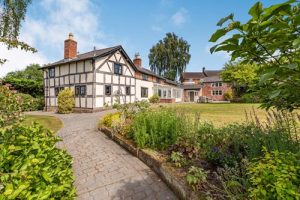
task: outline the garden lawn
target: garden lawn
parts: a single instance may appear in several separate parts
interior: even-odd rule
[[[27,115],[26,114],[25,119],[22,123],[26,125],[30,125],[34,122],[36,122],[41,125],[45,128],[46,128],[56,133],[59,130],[63,127],[63,124],[61,120],[53,116],[49,116],[35,115]]]
[[[214,125],[219,126],[225,125],[229,123],[236,122],[242,122],[246,120],[246,116],[245,111],[249,114],[250,112],[253,113],[253,109],[260,120],[264,121],[266,117],[266,111],[259,109],[259,104],[239,104],[235,103],[219,104],[207,104],[185,103],[181,103],[179,104],[162,104],[171,107],[179,108],[181,110],[191,113],[200,113],[200,117],[202,121],[212,122]]]

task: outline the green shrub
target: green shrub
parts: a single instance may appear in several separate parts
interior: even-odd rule
[[[192,165],[189,169],[186,179],[188,183],[188,184],[192,186],[193,190],[196,190],[197,188],[196,186],[200,183],[206,181],[207,177],[207,173],[204,169],[193,166]]]
[[[238,163],[244,158],[251,160],[263,155],[263,147],[265,147],[269,150],[290,151],[288,152],[296,153],[300,151],[300,142],[297,138],[299,127],[299,122],[296,122],[293,117],[275,113],[273,115],[273,121],[269,121],[267,126],[263,127],[260,123],[256,124],[253,122],[249,122],[242,124],[231,124],[220,128],[216,128],[212,125],[206,124],[202,124],[199,128],[197,134],[197,143],[202,150],[202,153],[207,160],[219,166],[223,166],[227,165],[232,166],[236,163]]]
[[[186,165],[187,164],[187,160],[184,158],[182,153],[180,152],[174,152],[174,150],[171,154],[170,158],[171,162],[173,162],[176,167],[182,167]]]
[[[58,113],[67,114],[73,112],[73,108],[75,105],[74,92],[70,89],[67,88],[61,91],[60,91],[57,98],[58,98]]]
[[[73,186],[74,177],[72,171],[72,160],[65,150],[58,149],[55,145],[60,139],[58,138],[51,132],[42,128],[41,126],[35,124],[30,127],[19,125],[15,125],[7,129],[0,130],[0,176],[0,199],[75,199],[75,190]]]
[[[250,183],[251,185],[249,189],[250,198],[255,199],[300,199],[300,156],[292,153],[286,153],[277,151],[267,152],[266,149],[262,158],[257,159],[251,163],[248,168],[248,174],[250,178]]]
[[[149,98],[149,102],[152,103],[159,103],[160,101],[160,96],[159,98],[158,94],[155,94]]]
[[[224,95],[225,100],[229,101],[233,99],[233,94],[232,90],[228,90]]]
[[[18,94],[14,94],[21,100],[21,105],[22,111],[33,111],[42,110],[44,106],[44,98],[42,97],[37,97],[35,98],[28,94],[20,93],[16,93]]]
[[[100,121],[100,127],[103,126],[110,128],[113,128],[114,125],[119,124],[121,120],[120,121],[121,113],[119,112],[115,112],[117,113],[111,113],[104,116]]]
[[[13,124],[21,120],[22,118],[22,112],[21,99],[16,96],[13,94],[11,92],[7,87],[1,86],[0,87],[0,128]]]
[[[133,139],[140,148],[148,147],[154,149],[161,149],[159,150],[165,149],[176,142],[179,135],[182,131],[182,125],[183,121],[179,115],[178,117],[174,110],[166,109],[162,109],[160,110],[151,110],[138,113],[135,117],[133,121],[132,128],[129,136]]]

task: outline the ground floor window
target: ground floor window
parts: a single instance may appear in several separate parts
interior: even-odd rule
[[[64,87],[59,87],[55,88],[55,96],[59,96],[58,95],[61,90],[64,90]]]
[[[111,85],[105,85],[105,95],[111,95]]]
[[[148,88],[142,87],[141,88],[141,97],[148,97]]]
[[[213,90],[212,93],[212,95],[217,96],[218,95],[222,95],[222,93],[223,95],[222,90]]]
[[[86,85],[82,85],[78,86],[75,86],[75,96],[85,96],[86,94]]]
[[[126,86],[126,95],[130,95],[131,93],[131,87],[130,86]]]

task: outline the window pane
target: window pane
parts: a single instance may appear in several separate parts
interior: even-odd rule
[[[126,86],[126,95],[130,95],[130,91],[131,93],[130,88],[131,90],[130,86]]]
[[[122,65],[115,63],[114,64],[114,74],[118,74],[121,75],[122,73]]]
[[[111,86],[110,85],[106,85],[105,88],[105,95],[110,95],[111,93]]]
[[[85,95],[86,93],[86,86],[81,86],[80,89],[80,95]]]

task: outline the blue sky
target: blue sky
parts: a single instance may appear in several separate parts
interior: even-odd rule
[[[244,1],[240,0],[168,0],[129,0],[125,1],[117,0],[78,0],[74,1],[68,0],[34,0],[28,10],[26,19],[22,26],[20,39],[25,41],[38,49],[38,53],[34,54],[22,52],[18,50],[8,51],[2,46],[0,46],[0,56],[8,58],[9,61],[0,68],[0,77],[9,71],[23,68],[30,63],[37,63],[44,64],[56,61],[63,58],[63,42],[66,38],[69,32],[72,32],[78,42],[78,51],[81,53],[92,50],[94,46],[100,48],[118,45],[122,45],[129,56],[133,57],[134,53],[139,52],[142,56],[144,68],[148,66],[148,57],[149,49],[157,42],[164,37],[167,32],[173,32],[188,41],[190,45],[191,60],[187,67],[187,71],[200,71],[204,65],[208,69],[221,69],[228,60],[230,55],[224,53],[210,54],[209,49],[213,44],[208,42],[211,35],[218,27],[216,25],[219,19],[231,13],[235,14],[236,19],[243,21],[249,20],[248,9],[257,1],[251,0]],[[265,0],[263,5],[270,5],[270,3],[278,3],[283,1],[274,0],[270,1]]]

